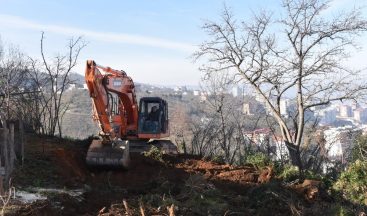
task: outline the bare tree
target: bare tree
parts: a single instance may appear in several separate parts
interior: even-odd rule
[[[217,130],[217,129],[213,123],[213,119],[209,118],[207,119],[194,119],[191,124],[190,131],[192,135],[190,144],[191,154],[196,155],[203,157],[213,158],[218,152],[218,148],[219,148],[213,141],[215,137]]]
[[[206,125],[205,129],[201,131],[208,135],[204,138],[209,138],[208,140],[202,139],[203,142],[209,142],[204,145],[206,146],[211,146],[212,152],[223,156],[224,159],[227,163],[232,164],[237,160],[242,136],[242,128],[237,120],[241,117],[241,109],[242,105],[241,101],[236,99],[231,95],[230,91],[233,86],[231,75],[224,73],[208,77],[208,79],[204,80],[204,84],[202,88],[206,95],[205,105],[205,115],[202,120],[202,125]],[[204,146],[202,142],[199,142],[200,146]]]
[[[15,187],[12,186],[12,181],[13,180],[9,179],[9,184],[7,192],[3,194],[0,194],[0,199],[2,203],[1,211],[0,212],[1,216],[3,216],[5,215],[5,211],[9,204],[11,199],[14,198],[15,198]]]
[[[26,61],[23,53],[19,51],[20,50],[13,46],[9,46],[5,49],[0,47],[0,105],[3,109],[2,110],[2,114],[6,121],[14,117],[18,107],[12,105],[15,101],[13,96],[19,94],[24,91],[25,80],[27,67],[27,61]]]
[[[188,134],[189,130],[189,124],[190,116],[189,118],[187,107],[184,106],[180,105],[175,105],[172,110],[175,110],[170,118],[170,120],[172,127],[171,131],[175,132],[174,133],[173,135],[173,139],[178,147],[182,150],[184,154],[188,154],[188,140],[190,139]]]
[[[67,50],[65,54],[58,54],[53,57],[49,58],[46,56],[44,48],[44,33],[42,33],[40,42],[41,54],[41,61],[29,57],[31,64],[31,69],[29,73],[30,78],[34,87],[35,88],[41,91],[39,101],[39,118],[42,123],[44,132],[53,137],[57,131],[60,138],[62,135],[62,130],[61,125],[62,117],[68,107],[68,103],[62,102],[63,94],[68,86],[73,83],[69,76],[72,69],[76,66],[79,55],[81,51],[86,45],[86,44],[81,37],[70,39],[67,45]]]
[[[221,23],[209,22],[202,27],[209,33],[210,40],[203,42],[199,49],[194,55],[196,59],[204,59],[208,62],[201,68],[209,75],[214,72],[230,70],[236,74],[260,96],[278,123],[282,137],[288,148],[292,163],[303,170],[303,164],[301,158],[302,144],[306,127],[305,115],[311,108],[328,104],[334,101],[356,99],[364,93],[366,86],[360,79],[361,71],[352,70],[343,66],[343,62],[348,56],[348,49],[355,47],[355,38],[367,30],[367,21],[362,18],[360,9],[354,9],[347,13],[341,13],[331,19],[323,13],[328,7],[329,2],[321,0],[285,0],[282,5],[284,13],[280,22],[274,22],[268,13],[262,12],[252,18],[252,22],[243,21],[239,23],[226,7],[223,13]],[[280,113],[280,102],[287,95],[294,95],[294,100],[296,104],[296,108],[294,121],[289,122],[287,118]],[[276,38],[274,32],[278,33]]]

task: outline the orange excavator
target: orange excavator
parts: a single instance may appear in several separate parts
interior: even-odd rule
[[[116,70],[96,64],[93,60],[88,60],[86,65],[85,76],[86,83],[92,100],[93,112],[93,119],[98,122],[100,130],[98,140],[93,140],[88,150],[86,159],[87,165],[94,166],[110,166],[128,168],[130,160],[130,152],[135,152],[137,153],[149,150],[153,145],[161,149],[164,153],[173,154],[177,153],[177,147],[168,139],[169,135],[168,106],[166,101],[158,97],[145,97],[141,98],[138,106],[135,91],[134,81],[122,70]]]

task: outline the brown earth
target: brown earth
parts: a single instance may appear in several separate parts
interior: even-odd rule
[[[15,187],[22,189],[27,187],[64,188],[73,189],[82,188],[86,191],[79,200],[67,194],[50,195],[48,199],[43,201],[37,201],[31,204],[14,204],[9,211],[9,215],[141,215],[143,211],[145,215],[267,215],[289,215],[301,213],[320,214],[320,209],[333,204],[322,201],[314,202],[317,198],[317,192],[313,194],[311,200],[304,195],[305,191],[284,186],[277,180],[273,178],[274,174],[271,166],[260,169],[250,165],[236,167],[234,166],[217,164],[210,161],[206,161],[194,156],[181,155],[175,156],[163,156],[164,163],[139,155],[132,155],[132,162],[130,170],[103,170],[89,169],[84,162],[88,141],[83,142],[52,139],[29,136],[26,148],[26,157],[25,164],[16,171],[13,176]],[[269,212],[269,205],[273,209]],[[317,186],[312,185],[313,190]]]

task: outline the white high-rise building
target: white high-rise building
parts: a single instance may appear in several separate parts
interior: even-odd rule
[[[346,105],[341,105],[339,108],[339,115],[341,118],[345,118],[352,117],[352,108],[350,106]]]
[[[232,93],[233,97],[237,97],[239,95],[238,88],[237,87],[233,87],[232,89]]]
[[[283,116],[288,117],[288,113],[289,99],[282,99],[280,102],[280,114]]]
[[[367,109],[363,108],[358,108],[354,110],[353,114],[354,120],[360,123],[365,123],[367,120]]]
[[[249,103],[243,103],[243,109],[242,111],[244,115],[253,115],[254,113],[253,105]]]
[[[344,126],[346,127],[332,128],[328,129],[324,131],[324,137],[326,142],[325,145],[326,151],[327,149],[329,159],[335,160],[339,160],[343,162],[348,156],[348,155],[353,147],[354,141],[358,133],[357,132],[361,130],[358,128],[354,128],[351,126]]]

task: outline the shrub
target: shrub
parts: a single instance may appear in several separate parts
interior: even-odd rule
[[[283,181],[288,182],[290,182],[296,180],[299,176],[299,168],[296,166],[288,164],[285,164],[279,175],[279,177],[283,179]]]
[[[215,156],[211,158],[211,161],[218,164],[225,164],[226,160],[225,162],[225,157],[222,155],[215,155]]]
[[[346,171],[342,172],[341,176],[336,182],[333,187],[337,191],[341,193],[343,197],[349,200],[354,203],[358,204],[367,205],[367,162],[365,161],[356,160],[355,162],[350,165]]]
[[[330,210],[330,214],[332,215],[339,216],[351,216],[355,215],[352,210],[344,206],[336,205],[334,206],[332,206]]]
[[[247,156],[246,161],[247,163],[252,164],[260,168],[267,166],[271,164],[271,161],[269,157],[263,153],[259,152],[255,152]]]
[[[305,179],[318,180],[320,180],[321,181],[324,177],[321,175],[310,170],[306,170],[304,173],[304,175]]]
[[[362,161],[367,159],[367,135],[361,135],[355,140],[353,150],[352,148],[351,156],[350,160],[353,162],[357,160],[362,160]]]
[[[163,153],[162,152],[158,147],[154,146],[152,146],[149,151],[143,152],[143,154],[144,156],[160,162],[164,163],[163,157]]]

